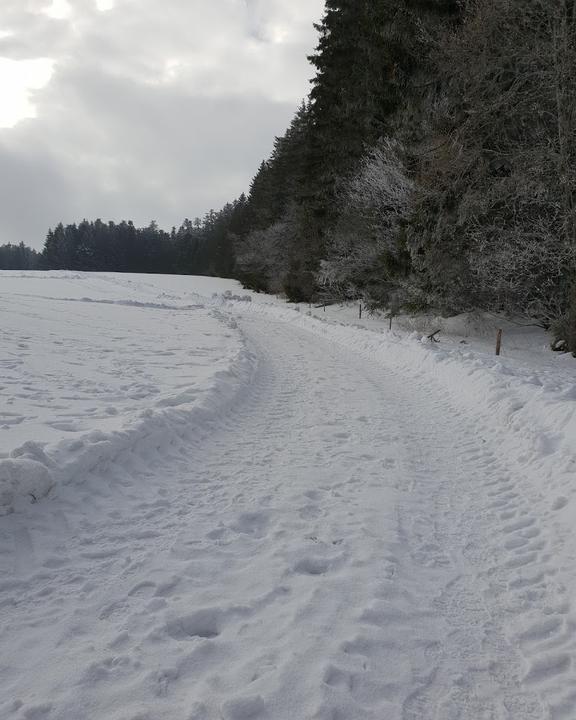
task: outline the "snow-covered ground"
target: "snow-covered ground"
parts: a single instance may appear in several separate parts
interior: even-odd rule
[[[391,332],[385,319],[357,316],[358,307],[313,309],[246,292],[233,282],[206,278],[97,274],[0,272],[0,507],[0,717],[28,720],[531,720],[576,719],[576,360],[546,351],[547,338],[540,331],[506,325],[502,357],[492,355],[496,318],[396,321]],[[438,345],[422,341],[422,336],[443,326]]]
[[[213,307],[205,308],[204,299],[188,289],[187,297],[173,296],[142,278],[46,273],[32,275],[0,273],[0,369],[0,513],[9,509],[24,495],[27,501],[38,499],[56,484],[83,481],[87,473],[101,470],[102,463],[113,461],[119,453],[167,440],[182,427],[188,433],[200,406],[209,411],[219,404],[225,388],[244,381],[250,362],[235,324]]]

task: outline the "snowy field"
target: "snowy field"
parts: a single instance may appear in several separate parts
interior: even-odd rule
[[[358,317],[358,307],[308,308],[245,292],[234,282],[208,278],[106,274],[0,272],[0,719],[34,720],[575,720],[576,704],[576,360],[547,351],[547,338],[540,330],[505,324],[503,356],[493,357],[496,318],[396,320],[390,332],[386,318]],[[442,327],[438,345],[422,341],[422,336]]]
[[[0,273],[1,350],[0,413],[0,511],[10,507],[20,494],[36,500],[56,484],[83,481],[87,472],[98,471],[102,463],[113,461],[120,452],[146,450],[150,443],[164,443],[181,426],[188,431],[192,420],[188,413],[197,411],[199,404],[210,410],[213,397],[247,368],[246,354],[237,329],[214,308],[205,308],[205,299],[190,290],[177,296],[141,278],[106,275],[92,276],[67,273],[28,274]],[[178,277],[171,280],[177,290]]]

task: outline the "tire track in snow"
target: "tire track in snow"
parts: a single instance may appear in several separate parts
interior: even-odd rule
[[[424,720],[436,718],[489,718],[512,717],[527,720],[548,717],[537,693],[522,686],[523,668],[521,657],[507,638],[502,622],[496,622],[484,599],[478,569],[471,567],[462,554],[462,548],[470,545],[470,515],[464,522],[462,513],[466,506],[468,477],[476,468],[468,466],[464,472],[458,457],[458,447],[474,435],[462,433],[459,419],[451,420],[455,412],[438,394],[423,387],[412,394],[398,393],[396,417],[404,443],[402,468],[405,496],[398,504],[398,525],[401,546],[407,551],[402,559],[397,558],[394,585],[384,593],[385,601],[379,624],[385,631],[384,645],[397,636],[396,648],[402,647],[412,671],[412,689],[403,701],[401,714],[402,720]],[[414,602],[409,633],[402,624],[411,614],[405,610]],[[397,653],[396,664],[401,663],[401,654]],[[476,450],[482,442],[472,441]],[[395,596],[401,599],[399,604],[394,603]],[[431,414],[435,423],[428,422]]]

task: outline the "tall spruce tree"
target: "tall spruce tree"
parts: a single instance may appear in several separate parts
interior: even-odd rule
[[[363,155],[384,135],[390,132],[392,118],[400,103],[404,80],[410,73],[414,53],[407,52],[392,30],[404,16],[392,0],[327,0],[324,17],[318,25],[319,43],[310,60],[316,70],[308,103],[302,106],[285,136],[277,139],[272,157],[262,165],[252,185],[248,206],[254,214],[251,229],[259,233],[247,247],[252,264],[258,263],[258,246],[265,253],[267,227],[276,250],[273,255],[277,267],[266,260],[262,265],[263,287],[280,282],[289,297],[296,300],[309,298],[315,291],[315,274],[327,250],[327,241],[341,211],[340,191],[358,168]]]
[[[339,191],[356,170],[363,154],[386,130],[387,120],[396,107],[399,98],[395,80],[395,61],[389,47],[381,40],[385,27],[394,13],[393,4],[387,0],[327,0],[324,18],[316,27],[320,36],[316,52],[309,58],[316,70],[310,97],[311,127],[303,199],[305,210],[302,214],[301,245],[302,251],[291,275],[292,287],[297,286],[297,274],[302,273],[306,286],[310,285],[308,274],[316,272],[320,259],[327,254],[327,237],[339,218]]]

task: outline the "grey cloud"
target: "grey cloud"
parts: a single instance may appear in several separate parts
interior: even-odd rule
[[[293,110],[291,104],[273,103],[261,97],[194,98],[165,87],[148,88],[123,79],[78,72],[61,74],[45,101],[46,113],[41,119],[22,123],[11,131],[11,141],[0,146],[0,186],[3,210],[0,216],[0,242],[21,240],[39,247],[48,227],[62,220],[69,222],[87,217],[119,220],[128,217],[143,225],[153,218],[166,227],[176,224],[186,216],[194,216],[234,198],[244,190],[260,159],[269,153],[274,133],[285,125]]]
[[[50,85],[33,95],[39,117],[0,132],[0,242],[23,240],[37,247],[42,244],[47,228],[61,220],[133,218],[139,225],[154,219],[166,227],[219,206],[245,191],[261,159],[269,153],[275,135],[283,132],[308,86],[309,69],[304,58],[315,44],[311,23],[322,14],[322,1],[233,3],[229,0],[118,0],[117,10],[100,13],[92,2],[75,3],[71,21],[55,21],[32,12],[38,5],[18,1],[1,5],[0,27],[7,25],[6,15],[19,23],[17,35],[0,41],[0,54],[16,57],[52,56],[58,64]],[[280,27],[286,30],[283,43],[273,41]],[[34,40],[26,40],[27,22]]]

